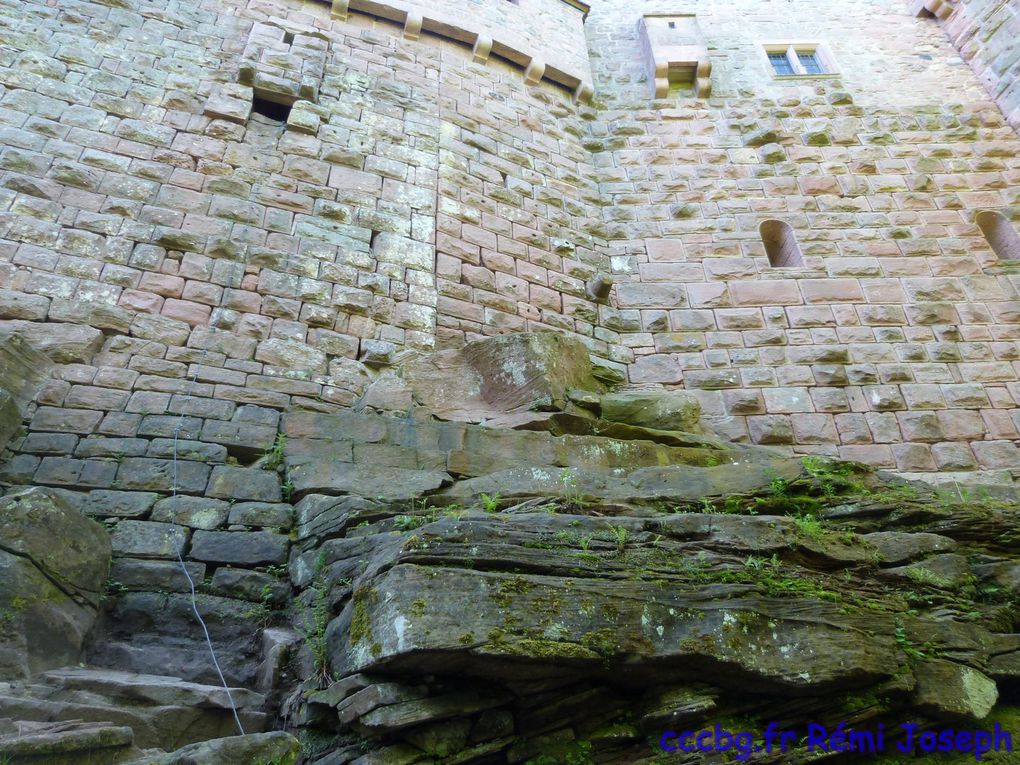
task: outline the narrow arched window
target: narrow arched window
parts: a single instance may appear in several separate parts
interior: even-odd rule
[[[1000,260],[1020,260],[1020,237],[1009,221],[1002,213],[995,211],[983,211],[976,216],[976,222],[995,253]]]
[[[804,266],[804,260],[792,227],[788,223],[777,220],[766,220],[760,224],[759,231],[771,266],[776,268],[799,267]]]

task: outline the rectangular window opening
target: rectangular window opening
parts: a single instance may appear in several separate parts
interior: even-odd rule
[[[285,32],[283,40],[284,44],[289,45],[293,45],[295,35],[291,32]]]
[[[795,74],[792,64],[785,52],[769,52],[768,55],[769,60],[776,74],[781,76],[786,75],[791,75]]]
[[[272,121],[277,122],[282,124],[287,122],[292,106],[288,104],[282,104],[255,96],[252,102],[252,111]]]
[[[823,74],[824,70],[816,52],[797,51],[796,54],[806,74]]]

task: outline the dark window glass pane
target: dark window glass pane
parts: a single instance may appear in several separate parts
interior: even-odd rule
[[[791,75],[795,73],[792,66],[785,53],[777,53],[769,52],[768,57],[777,75]]]
[[[807,74],[818,74],[825,73],[816,54],[811,52],[799,52],[798,50],[797,54],[799,61]]]

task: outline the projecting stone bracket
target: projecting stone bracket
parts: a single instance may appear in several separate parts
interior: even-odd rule
[[[404,35],[405,39],[418,40],[421,35],[423,24],[423,16],[418,13],[408,13],[404,26]]]
[[[207,98],[203,110],[203,115],[215,119],[221,119],[241,124],[245,124],[250,116],[254,92],[251,87],[233,83],[222,83],[215,86],[214,92]]]
[[[327,39],[312,30],[298,26],[290,26],[285,20],[273,18],[266,23],[258,22],[254,24],[243,52],[239,75],[240,84],[252,88],[256,97],[288,105],[300,100],[315,102],[324,73],[328,46]]]
[[[711,95],[711,63],[706,45],[695,17],[691,15],[647,15],[638,21],[645,67],[655,98],[667,98],[671,83],[692,83],[695,97],[704,98]]]
[[[947,0],[914,0],[911,7],[911,12],[913,16],[920,17],[930,14],[942,20],[946,19],[954,10],[952,3]]]
[[[491,37],[479,35],[473,47],[473,60],[477,63],[486,63],[491,55],[493,41]]]
[[[586,293],[590,299],[597,303],[608,304],[610,295],[615,282],[614,278],[608,274],[598,273],[586,284]]]

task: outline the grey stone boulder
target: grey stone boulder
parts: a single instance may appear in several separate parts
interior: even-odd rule
[[[143,748],[156,747],[165,752],[198,742],[235,735],[237,730],[232,701],[245,731],[253,733],[265,730],[268,715],[261,711],[265,703],[265,697],[250,690],[234,687],[227,690],[221,685],[204,685],[170,676],[141,674],[113,670],[72,667],[48,671],[33,677],[31,683],[0,685],[0,717],[18,720],[28,730],[37,722],[68,723],[81,722],[126,727],[131,736],[128,740]],[[49,760],[30,760],[35,765],[48,765]],[[83,756],[81,760],[73,760],[74,764],[91,762]]]
[[[0,625],[0,678],[22,678],[45,669],[78,662],[87,635],[94,625],[100,599],[110,566],[111,546],[109,535],[102,526],[68,507],[54,493],[35,488],[0,498]]]
[[[286,561],[289,548],[289,538],[285,535],[268,532],[233,532],[197,531],[194,536],[190,557],[200,561],[245,566],[279,565]]]
[[[102,346],[103,334],[100,330],[93,327],[69,323],[17,321],[0,321],[0,333],[9,332],[25,342],[29,346],[47,355],[52,361],[63,364],[70,363],[89,363]]]
[[[601,411],[603,419],[631,425],[659,430],[689,432],[700,432],[701,407],[699,401],[691,394],[678,391],[633,391],[608,394],[601,399]]]
[[[4,449],[12,437],[17,431],[21,424],[21,413],[12,395],[5,389],[0,386],[0,452]]]
[[[587,347],[577,339],[558,333],[521,333],[494,337],[469,343],[462,351],[468,364],[482,380],[482,397],[499,411],[547,406],[557,409],[563,409],[568,399],[567,394],[570,389],[602,390],[592,374],[592,365]]]
[[[435,490],[453,481],[445,472],[430,470],[416,470],[375,465],[332,462],[327,459],[287,458],[288,474],[293,484],[293,495],[299,498],[311,493],[332,494],[350,494],[367,498],[391,500],[410,499]]]
[[[919,710],[944,718],[963,718],[979,720],[987,716],[998,700],[998,690],[995,682],[978,670],[943,660],[920,663],[915,669],[917,684],[914,700]]]
[[[534,410],[562,410],[569,405],[568,391],[579,389],[601,392],[605,388],[595,379],[588,348],[577,339],[558,333],[519,333],[488,338],[473,342],[458,350],[441,352],[406,363],[400,371],[413,391],[414,400],[441,419],[471,422],[479,422],[508,412]]]
[[[254,765],[271,762],[275,765],[295,765],[301,750],[299,741],[288,733],[278,731],[215,739],[193,744],[161,757],[140,760],[131,765]]]
[[[31,401],[40,385],[46,380],[53,366],[53,361],[18,333],[9,330],[15,330],[26,322],[0,322],[0,388],[6,389],[18,405],[23,407]],[[34,325],[38,326],[64,326],[62,325]]]
[[[32,400],[36,391],[48,375],[53,363],[47,356],[35,350],[25,341],[18,336],[0,331],[0,452],[4,449],[21,425],[23,408]],[[3,299],[0,295],[0,313],[2,313]],[[3,289],[2,293],[15,294]]]
[[[954,540],[937,534],[918,532],[913,533],[888,531],[865,534],[862,539],[877,551],[882,563],[886,565],[896,565],[906,563],[932,553],[951,552],[958,546]]]
[[[117,765],[124,762],[125,758],[140,753],[133,745],[133,734],[131,728],[100,722],[28,723],[19,720],[17,731],[5,734],[0,730],[0,761],[8,765],[78,765],[83,762],[89,765]]]

